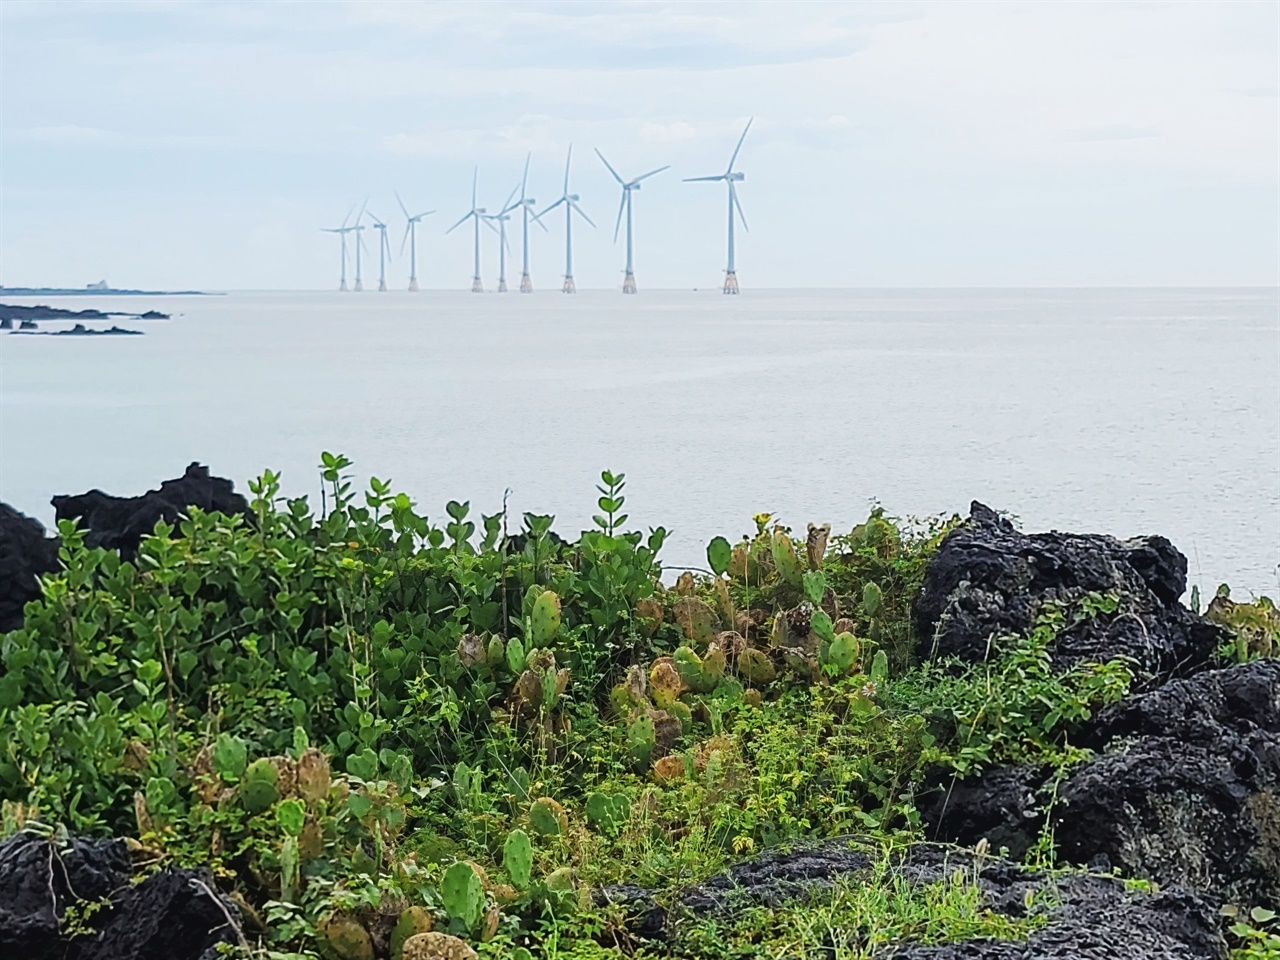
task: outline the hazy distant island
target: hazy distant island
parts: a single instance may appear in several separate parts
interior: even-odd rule
[[[80,288],[53,288],[7,287],[0,284],[0,296],[75,296],[98,295],[159,296],[220,296],[224,294],[193,290],[167,291],[153,291],[133,289],[118,289],[110,287],[106,280],[102,280]]]
[[[103,311],[91,308],[77,311],[43,305],[27,306],[0,303],[0,321],[73,320],[104,320],[114,316],[148,320],[170,319],[170,315],[154,310],[150,310],[140,314],[122,311]]]
[[[83,323],[76,323],[73,328],[53,331],[42,331],[38,329],[33,321],[24,321],[18,330],[10,330],[11,334],[20,335],[51,336],[94,336],[143,335],[143,331],[127,329],[114,325],[107,329],[88,328]],[[5,329],[3,324],[11,321],[0,321],[0,329]]]

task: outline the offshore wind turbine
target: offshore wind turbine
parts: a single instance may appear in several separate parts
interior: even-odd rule
[[[725,181],[728,189],[728,258],[723,290],[724,294],[738,294],[739,290],[735,267],[735,208],[742,221],[743,228],[749,230],[736,193],[735,183],[745,180],[745,173],[734,171],[733,166],[754,118],[750,118],[737,144],[724,174],[693,178],[685,178],[685,182],[716,181]]]
[[[534,219],[540,221],[547,213],[563,204],[566,210],[566,266],[562,293],[577,293],[572,272],[572,249],[571,234],[572,216],[575,211],[595,229],[595,225],[578,204],[579,194],[569,194],[569,181],[572,145],[570,144],[566,161],[566,170],[562,197],[538,214]]]
[[[370,212],[370,216],[374,227],[379,233],[379,279],[378,290],[384,293],[387,289],[385,274],[386,261],[390,258],[390,249],[387,234],[387,225]]]
[[[351,213],[355,210],[353,205],[339,228],[321,228],[323,232],[329,232],[339,234],[341,242],[341,255],[340,292],[347,292],[346,267],[347,254],[346,235],[352,229],[347,226]]]
[[[480,224],[484,220],[485,208],[476,207],[477,194],[478,166],[473,174],[473,182],[472,203],[470,211],[446,231],[446,236],[469,219],[474,219],[474,264],[472,293],[483,293],[483,287],[480,275]]]
[[[349,229],[355,233],[355,274],[353,290],[357,292],[363,291],[361,268],[361,248],[363,244],[362,232],[364,228],[361,222],[365,212],[365,205],[362,204],[360,212],[357,217],[354,225]]]
[[[406,240],[410,245],[410,266],[409,291],[414,292],[419,290],[416,268],[416,225],[426,216],[432,214],[436,211],[431,210],[411,216],[397,191],[396,198],[406,220],[406,231],[402,239],[401,254],[403,255]]]
[[[491,228],[494,221],[498,221],[500,264],[498,287],[498,292],[507,292],[507,286],[505,276],[505,256],[509,248],[506,233],[506,222],[511,219],[509,213],[519,205],[512,203],[517,188],[514,188],[500,209],[499,213],[483,216],[486,222]]]
[[[520,188],[520,199],[517,205],[521,208],[522,218],[522,251],[523,265],[520,292],[525,293],[532,293],[532,287],[529,269],[529,256],[528,229],[530,221],[530,213],[537,201],[526,196],[527,177],[531,155],[531,151],[527,156]],[[535,218],[535,222],[546,232],[549,232],[544,224]]]
[[[626,294],[635,294],[637,290],[633,269],[632,200],[632,192],[641,188],[641,181],[669,169],[669,165],[658,168],[630,181],[624,181],[597,147],[596,153],[622,188],[622,196],[615,228],[614,242],[616,243],[625,208],[627,226],[626,243],[626,266],[622,292]]]

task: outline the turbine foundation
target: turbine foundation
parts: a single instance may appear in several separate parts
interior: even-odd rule
[[[503,293],[508,292],[507,284],[504,278],[499,280],[498,289],[497,287],[498,292]]]
[[[361,280],[357,279],[354,284],[353,290],[357,292],[362,292],[364,288]]]
[[[737,295],[739,291],[738,281],[735,272],[731,271],[726,273],[723,290],[723,294],[727,294]]]
[[[633,294],[637,293],[637,288],[635,278],[633,272],[627,272],[624,279],[622,290],[623,294]]]
[[[483,293],[484,291],[483,285],[480,277],[474,277],[471,292],[476,293]]]
[[[416,277],[410,279],[408,290],[411,292],[418,292],[419,288],[418,281]]]
[[[346,281],[342,280],[340,284],[339,292],[348,292],[348,287]]]
[[[386,292],[387,288],[385,280],[380,280],[378,288],[379,292]]]
[[[566,276],[564,279],[564,283],[562,288],[562,292],[568,294],[572,294],[576,293],[576,287],[572,276]]]
[[[525,273],[522,277],[519,288],[521,293],[531,293],[533,289],[529,274]]]

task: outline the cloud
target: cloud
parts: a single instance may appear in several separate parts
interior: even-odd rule
[[[1067,138],[1079,142],[1096,142],[1132,140],[1153,138],[1160,136],[1159,131],[1152,127],[1142,127],[1125,124],[1114,124],[1077,130]]]

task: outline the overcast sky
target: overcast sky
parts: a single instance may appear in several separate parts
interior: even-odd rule
[[[738,268],[744,287],[953,285],[1276,284],[1280,277],[1277,3],[437,3],[51,3],[0,3],[0,282],[10,285],[78,285],[104,278],[119,287],[312,290],[337,285],[338,239],[322,232],[368,195],[370,209],[404,231],[392,190],[417,209],[436,208],[419,237],[423,286],[466,288],[472,270],[470,233],[442,234],[468,207],[473,163],[479,165],[481,204],[498,205],[517,182],[527,150],[533,153],[530,193],[542,202],[559,196],[566,148],[574,143],[573,187],[600,229],[576,231],[575,270],[581,288],[620,284],[623,248],[611,243],[619,190],[592,151],[597,146],[625,176],[671,163],[636,196],[637,272],[642,287],[715,286],[724,267],[725,197],[722,186],[679,179],[722,172],[747,117],[757,117],[738,162],[746,177],[740,194],[751,232],[741,237]],[[533,238],[534,283],[554,288],[563,265],[563,221]],[[496,279],[497,245],[486,237],[486,282]],[[403,287],[408,269],[401,257],[390,268],[392,286]]]

